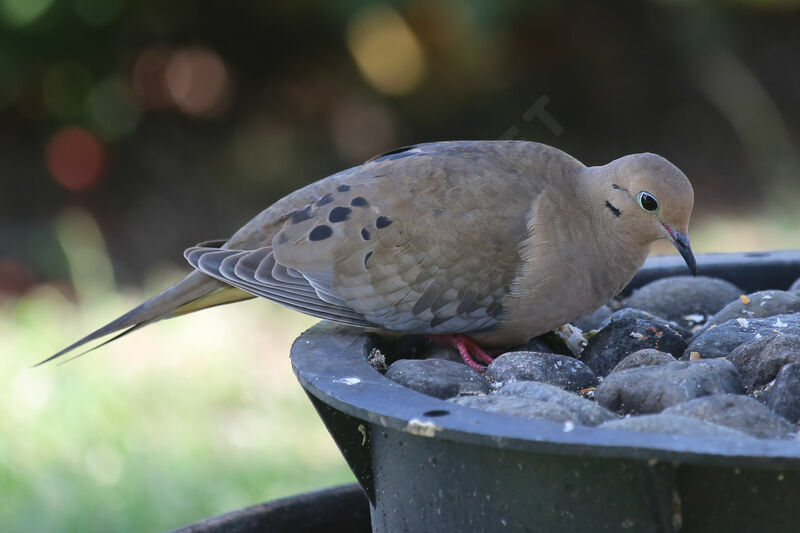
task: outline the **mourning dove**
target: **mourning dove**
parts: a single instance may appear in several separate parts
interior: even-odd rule
[[[424,334],[456,346],[467,364],[482,369],[475,359],[488,363],[492,360],[481,347],[515,346],[596,309],[621,291],[641,266],[656,239],[671,240],[694,273],[695,263],[686,233],[693,204],[693,190],[687,176],[663,157],[647,153],[625,156],[603,166],[587,167],[563,151],[538,143],[518,141],[455,141],[423,144],[397,149],[297,190],[261,212],[226,241],[209,241],[188,249],[184,255],[195,270],[163,292],[47,359],[52,360],[90,341],[124,329],[113,339],[152,322],[208,307],[260,296],[315,317],[386,332]]]

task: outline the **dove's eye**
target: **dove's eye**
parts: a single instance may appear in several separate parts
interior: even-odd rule
[[[639,204],[645,211],[652,212],[657,212],[659,208],[658,200],[650,193],[646,191],[640,191],[637,195],[637,199]]]

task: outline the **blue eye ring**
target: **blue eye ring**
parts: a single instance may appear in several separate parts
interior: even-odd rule
[[[643,190],[636,194],[637,201],[642,209],[648,212],[657,213],[659,209],[659,204],[655,196],[647,191]]]

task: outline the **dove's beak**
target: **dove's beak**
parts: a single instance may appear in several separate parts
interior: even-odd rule
[[[696,276],[696,261],[690,246],[690,239],[686,234],[675,230],[665,223],[664,226],[671,238],[672,242],[683,258],[693,276]]]

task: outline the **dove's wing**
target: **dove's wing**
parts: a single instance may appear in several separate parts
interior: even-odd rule
[[[354,325],[417,333],[456,333],[494,330],[502,324],[510,293],[520,273],[541,262],[521,243],[532,236],[536,211],[545,191],[564,187],[558,180],[583,165],[561,151],[536,143],[508,141],[465,141],[422,144],[395,150],[295,191],[261,212],[228,240],[204,243],[186,251],[186,258],[198,270],[127,313],[48,358],[54,359],[87,343],[119,331],[125,333],[158,320],[260,295],[307,314]]]
[[[222,249],[197,247],[187,250],[186,257],[197,270],[243,290],[318,317],[357,325],[406,332],[426,333],[482,331],[496,327],[502,319],[503,301],[520,266],[520,244],[527,234],[536,199],[543,189],[543,183],[514,165],[524,146],[513,143],[455,143],[419,145],[385,155],[302,189],[262,213],[236,234]]]

